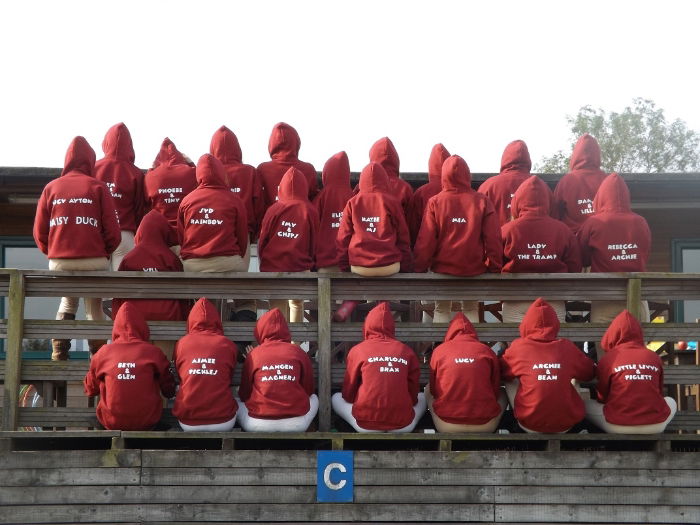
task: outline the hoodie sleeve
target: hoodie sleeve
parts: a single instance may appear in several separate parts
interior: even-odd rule
[[[100,382],[97,376],[96,370],[100,359],[93,358],[90,362],[90,367],[84,379],[84,391],[87,396],[93,397],[99,395],[99,384]]]
[[[438,228],[433,201],[430,199],[424,213],[422,223],[416,241],[414,249],[415,261],[415,271],[419,273],[427,272],[431,265],[438,241]]]
[[[608,361],[604,356],[600,361],[596,370],[597,380],[596,386],[597,396],[597,400],[601,403],[606,403],[608,399],[611,373]]]
[[[352,219],[352,205],[349,201],[344,208],[343,213],[337,235],[336,241],[338,254],[339,268],[343,271],[347,272],[350,268],[348,251],[350,242],[354,233],[354,229]]]
[[[112,254],[121,242],[121,232],[118,219],[118,215],[115,206],[114,201],[106,185],[100,184],[100,194],[102,217],[102,235],[105,243],[105,247],[108,254]]]
[[[494,273],[500,273],[503,265],[503,245],[501,237],[501,232],[500,221],[493,205],[489,199],[484,196],[485,210],[482,221],[482,239],[486,261],[486,265],[489,272]]]
[[[302,372],[301,384],[304,389],[309,396],[315,392],[315,381],[312,363],[308,355],[304,351],[300,349],[300,360]]]
[[[253,357],[252,356],[252,352],[247,355],[241,372],[241,383],[238,390],[238,395],[241,401],[245,403],[250,397],[252,389],[254,369]]]
[[[156,369],[156,376],[158,380],[160,389],[164,397],[171,398],[175,396],[176,390],[175,380],[170,370],[170,363],[162,352],[158,350],[158,357],[155,363]]]
[[[582,267],[590,267],[592,262],[592,256],[590,244],[590,238],[591,230],[590,226],[593,222],[590,220],[586,220],[577,235],[580,251]]]
[[[568,273],[580,273],[582,270],[581,254],[579,244],[574,235],[569,231],[568,239],[562,254],[562,260],[566,265]]]
[[[272,224],[278,222],[273,218],[273,214],[270,213],[268,209],[263,218],[261,225],[260,232],[258,240],[258,259],[262,262],[267,245],[269,242],[272,229]]]
[[[509,382],[515,380],[517,376],[516,375],[512,367],[513,364],[512,359],[512,351],[509,355],[508,348],[503,355],[499,358],[501,378],[504,382]],[[512,349],[512,345],[510,348]]]
[[[33,228],[33,236],[36,243],[41,252],[48,256],[48,241],[50,218],[51,213],[45,189],[42,193],[37,206]]]
[[[358,358],[358,351],[353,352],[351,348],[346,360],[346,368],[342,390],[342,398],[349,403],[353,403],[355,402],[359,387],[362,382],[361,370],[362,364],[362,359]]]
[[[500,361],[495,354],[491,353],[489,356],[491,367],[491,384],[494,393],[497,399],[500,391],[501,377],[501,370]]]
[[[240,249],[240,256],[244,257],[249,247],[248,242],[249,236],[248,219],[245,207],[241,199],[236,197],[237,198],[236,209],[237,220],[236,227],[236,236],[238,245]]]
[[[320,223],[319,214],[316,208],[313,204],[308,205],[309,213],[309,234],[310,236],[309,241],[310,257],[313,262],[312,267],[316,268],[316,255],[318,246],[319,238]]]
[[[254,220],[252,221],[254,230],[251,236],[251,242],[256,240],[259,234],[261,224],[264,214],[265,209],[264,204],[264,198],[261,180],[257,170],[256,169],[253,177],[252,200],[252,207],[254,215]]]
[[[399,205],[392,214],[392,216],[397,234],[397,247],[401,254],[400,271],[404,273],[413,272],[414,266],[413,255],[411,251],[410,236],[404,212]]]
[[[184,211],[182,206],[180,206],[177,213],[176,230],[176,234],[178,245],[182,246],[184,239],[185,222],[184,215]]]
[[[589,381],[593,379],[595,375],[595,366],[592,360],[589,358],[571,342],[567,340],[574,361],[573,366],[574,379],[581,381]]]
[[[420,367],[418,359],[413,351],[409,349],[410,351],[408,381],[408,389],[412,404],[415,405],[417,402],[417,395],[420,389]]]
[[[149,211],[146,207],[146,201],[144,193],[145,192],[144,185],[144,175],[139,172],[139,174],[135,176],[134,197],[134,202],[135,224],[137,228],[145,214]]]

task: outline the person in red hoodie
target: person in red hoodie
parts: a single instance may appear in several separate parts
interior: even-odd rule
[[[364,323],[364,341],[351,348],[346,359],[346,370],[341,393],[334,394],[331,399],[333,410],[359,432],[411,432],[426,410],[425,395],[419,391],[420,368],[415,352],[410,348],[394,338],[395,323],[388,304],[382,301],[368,313]]]
[[[119,267],[119,271],[166,272],[183,272],[181,260],[170,250],[170,246],[178,244],[176,233],[162,214],[155,210],[151,210],[143,218],[135,236],[135,247],[124,258]],[[125,299],[113,298],[112,303],[112,318],[114,318],[123,304],[128,301],[143,317],[147,321],[185,321],[189,309],[187,300],[151,299]],[[175,342],[168,340],[160,340],[152,342],[161,349],[169,360],[171,359]]]
[[[573,151],[570,161],[570,171],[561,178],[555,187],[554,196],[555,201],[554,206],[556,217],[561,220],[575,233],[595,210],[593,200],[598,189],[607,174],[600,169],[601,163],[601,151],[597,140],[587,133],[578,139]]]
[[[645,218],[631,211],[631,203],[629,191],[623,179],[617,173],[612,173],[604,180],[595,196],[594,203],[595,213],[588,218],[578,233],[584,267],[590,267],[590,272],[642,272],[646,270],[646,265],[651,249],[651,233]],[[611,322],[626,306],[626,301],[593,301],[591,305],[591,322]],[[642,304],[643,317],[646,321],[649,317],[648,305],[645,300]]]
[[[497,215],[489,199],[471,188],[471,176],[466,162],[459,156],[453,155],[442,164],[442,191],[428,201],[420,231],[414,247],[416,272],[433,272],[459,276],[473,276],[487,272],[500,272],[502,264],[502,246]],[[452,316],[452,300],[437,300],[435,307],[433,322],[449,322]],[[479,322],[478,301],[462,301],[462,310],[472,322]]]
[[[319,225],[318,212],[307,198],[308,192],[306,178],[302,172],[292,166],[284,175],[279,185],[279,200],[268,209],[263,218],[258,245],[260,272],[300,272],[309,271],[314,267]],[[272,308],[279,308],[286,320],[293,322],[303,322],[303,301],[294,299],[284,300],[274,299],[269,301]]]
[[[312,164],[299,160],[298,155],[301,144],[300,138],[295,128],[283,121],[274,126],[269,139],[268,150],[272,160],[260,164],[256,169],[262,185],[265,211],[277,201],[278,189],[282,177],[292,166],[304,174],[307,183],[308,199],[312,200],[318,192],[317,185],[317,172]]]
[[[504,260],[503,273],[580,273],[582,268],[579,246],[575,236],[565,224],[549,216],[552,199],[551,191],[544,181],[533,175],[518,187],[512,200],[512,220],[501,227],[504,251]],[[520,322],[531,303],[527,301],[503,301],[502,310],[503,322]],[[566,310],[564,301],[548,301],[554,309],[560,322],[565,322]]]
[[[411,271],[413,264],[410,248],[410,238],[405,218],[399,202],[390,191],[386,173],[380,164],[372,162],[362,170],[358,186],[360,192],[349,200],[344,209],[337,237],[340,269],[366,276],[388,276],[401,271],[406,272]]]
[[[187,334],[177,342],[173,359],[180,381],[180,385],[172,411],[184,431],[228,431],[234,428],[238,406],[230,388],[237,360],[237,349],[235,344],[224,336],[222,323],[218,312],[212,303],[205,298],[200,298],[193,307],[189,315],[187,325]]]
[[[369,156],[370,163],[379,163],[384,169],[388,178],[388,183],[389,193],[397,197],[401,205],[405,215],[407,215],[409,203],[413,192],[411,185],[406,181],[400,178],[399,168],[400,162],[398,154],[391,140],[387,137],[383,137],[375,142],[370,149]]]
[[[213,135],[210,145],[210,153],[222,163],[226,171],[228,184],[232,192],[236,193],[242,200],[245,206],[248,219],[249,238],[250,242],[254,241],[257,235],[264,210],[263,203],[262,187],[255,168],[247,164],[242,164],[242,151],[236,136],[227,126],[221,126]],[[249,261],[251,252],[247,250],[245,259]]]
[[[505,392],[500,386],[500,367],[498,358],[491,348],[480,342],[471,322],[460,312],[452,320],[445,335],[444,343],[435,348],[430,359],[430,383],[425,389],[426,400],[437,432],[494,432],[508,403]]]
[[[520,325],[520,338],[516,338],[501,357],[501,374],[514,415],[521,427],[528,433],[564,433],[584,418],[585,412],[584,402],[572,381],[590,381],[594,375],[594,363],[569,340],[557,337],[560,325],[555,312],[547,302],[539,298],[532,303]]]
[[[478,192],[487,196],[493,204],[498,216],[501,227],[511,220],[511,201],[517,188],[529,177],[532,163],[526,143],[521,140],[515,140],[507,145],[502,155],[500,171],[498,175],[489,178],[479,186]]]
[[[33,229],[33,236],[37,246],[49,259],[49,271],[86,271],[109,270],[109,257],[122,241],[114,201],[106,185],[94,178],[95,152],[84,138],[79,136],[73,139],[67,151],[63,170],[60,177],[48,183],[41,194],[37,207]],[[74,320],[79,299],[74,297],[62,297],[56,320]],[[100,298],[84,298],[87,320],[102,320],[104,316]],[[70,340],[52,339],[52,360],[66,360],[71,345]],[[89,340],[88,345],[91,352],[95,353],[105,341]]]
[[[318,410],[318,398],[314,392],[315,386],[312,363],[307,354],[298,346],[291,343],[291,338],[287,323],[278,308],[273,308],[262,316],[257,322],[254,332],[255,338],[259,344],[246,357],[241,376],[241,384],[238,390],[239,399],[238,422],[244,431],[277,432],[304,432],[309,428]]]
[[[417,238],[422,222],[424,211],[430,198],[436,195],[442,190],[441,173],[442,166],[444,162],[450,155],[449,151],[439,142],[432,148],[429,160],[428,171],[429,181],[417,189],[413,194],[409,202],[407,214],[407,222],[409,229],[411,240],[411,246],[413,247]]]
[[[603,336],[602,345],[606,353],[598,362],[597,373],[597,400],[586,400],[586,417],[592,422],[606,432],[620,434],[651,434],[662,433],[676,413],[677,405],[673,398],[664,396],[663,365],[659,356],[645,347],[641,323],[624,309],[612,322]]]
[[[352,196],[352,189],[350,185],[350,167],[347,154],[343,150],[329,158],[325,164],[322,173],[323,189],[318,193],[313,202],[318,212],[320,224],[316,253],[316,266],[319,272],[340,272],[339,263],[339,255],[336,240],[344,208],[348,201]]]
[[[175,394],[175,381],[169,370],[169,362],[159,348],[147,342],[150,336],[148,326],[140,313],[131,304],[126,303],[119,310],[115,319],[112,334],[112,343],[104,346],[91,358],[89,370],[84,380],[84,389],[86,396],[100,396],[96,411],[97,419],[107,430],[152,430],[161,419],[163,404],[161,395],[171,399]]]
[[[177,229],[177,215],[181,200],[197,187],[196,171],[194,167],[190,165],[184,155],[180,152],[169,138],[165,138],[151,170],[146,173],[144,179],[144,191],[147,208],[157,210],[165,216],[172,228]],[[173,247],[173,251],[179,255],[179,246]]]
[[[144,193],[143,184],[144,176],[140,169],[134,165],[135,156],[131,136],[128,129],[124,123],[119,123],[108,129],[102,144],[104,158],[96,162],[94,173],[96,179],[102,181],[107,185],[114,200],[119,219],[121,234],[121,243],[111,255],[111,270],[116,271],[125,255],[134,247],[134,235],[144,212]]]

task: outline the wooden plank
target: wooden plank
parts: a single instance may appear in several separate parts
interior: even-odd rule
[[[437,468],[413,469],[355,469],[355,485],[440,485],[444,486],[477,485],[533,485],[566,486],[594,485],[607,486],[645,486],[658,483],[671,487],[700,487],[700,473],[696,470],[652,469],[620,469],[607,471],[601,480],[600,471],[593,469],[496,469],[489,471],[478,469],[441,469]],[[225,485],[316,485],[316,468],[275,468],[271,467],[263,469],[245,468],[220,469],[214,468],[151,468],[143,467],[142,475],[143,485],[195,485],[200,484]]]
[[[412,451],[404,453],[388,453],[384,451],[354,451],[354,468],[453,469],[516,469],[538,468],[561,469],[614,469],[627,468],[631,465],[640,469],[700,470],[700,454],[691,454],[643,452],[567,451],[560,454],[531,451],[485,451],[438,452],[434,451]],[[142,450],[142,463],[144,467],[177,467],[198,468],[276,467],[283,464],[287,467],[314,468],[316,464],[316,452],[312,450],[239,450],[235,451],[171,450]]]
[[[584,521],[598,521],[602,523],[671,523],[675,524],[686,523],[700,523],[700,507],[690,505],[682,506],[656,505],[598,505],[590,503],[583,505],[495,505],[495,522],[525,522],[554,520],[573,523]]]
[[[694,488],[649,486],[649,487],[603,487],[595,486],[563,487],[521,486],[503,486],[495,488],[495,503],[502,504],[581,504],[610,505],[683,505],[700,503],[700,489]]]
[[[0,452],[0,469],[56,468],[104,468],[127,467],[141,467],[141,450],[46,450],[44,451],[22,451]]]
[[[318,363],[318,386],[319,406],[318,417],[320,431],[329,431],[331,427],[331,319],[332,312],[331,307],[331,282],[329,278],[319,276],[318,283],[318,350],[316,358]]]
[[[306,522],[346,520],[367,522],[376,521],[493,521],[494,506],[490,504],[430,504],[408,505],[354,504],[272,504],[268,505],[248,504],[213,504],[167,505],[150,504],[136,505],[77,505],[5,506],[0,517],[0,523],[36,523],[116,521],[120,519],[128,521],[168,521],[172,522],[204,520],[210,522],[229,520],[233,517],[239,522],[250,521],[302,521]]]
[[[25,289],[24,288],[24,277],[20,271],[11,271],[10,276],[10,286],[8,300],[9,311],[8,316],[8,337],[6,344],[5,373],[3,387],[3,400],[2,423],[1,430],[16,430],[18,421],[18,402],[20,383],[20,373],[21,369]]]
[[[642,290],[641,279],[634,278],[627,281],[627,309],[637,320],[642,321],[642,307],[641,300]]]
[[[95,469],[73,468],[46,468],[12,469],[5,471],[0,479],[0,486],[42,486],[67,485],[75,486],[80,485],[126,485],[140,484],[140,468],[130,468],[105,468]]]
[[[316,500],[316,486],[277,486],[272,490],[263,490],[258,486],[238,486],[233,490],[228,486],[118,486],[83,486],[77,489],[71,486],[55,486],[48,490],[44,487],[2,487],[2,505],[92,504],[96,505],[115,504],[148,504],[246,503],[266,504],[285,503],[298,503],[314,504]],[[494,488],[463,486],[446,490],[442,487],[415,486],[411,487],[395,486],[383,486],[379,487],[356,487],[354,494],[354,503],[469,503],[473,504],[494,502]]]

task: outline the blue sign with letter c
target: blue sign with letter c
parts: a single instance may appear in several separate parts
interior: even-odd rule
[[[354,460],[353,451],[317,451],[317,502],[353,502],[354,472],[353,464]]]

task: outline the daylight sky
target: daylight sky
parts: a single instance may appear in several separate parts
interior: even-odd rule
[[[321,169],[326,159],[339,150],[347,150],[353,171],[363,168],[372,142],[389,135],[399,151],[402,171],[426,171],[430,149],[437,141],[466,159],[473,172],[498,172],[502,150],[510,140],[525,139],[535,161],[569,145],[567,118],[585,104],[620,111],[637,96],[653,99],[669,119],[683,118],[691,129],[700,130],[698,21],[700,2],[660,1],[418,1],[402,0],[290,1],[56,1],[9,0],[0,2],[0,166],[61,166],[68,142],[76,135],[86,136],[101,158],[101,141],[108,127],[122,120],[131,129],[139,167],[149,167],[165,135],[194,160],[207,151],[211,134],[223,123],[239,135],[245,162],[256,165],[268,159],[267,144],[271,127],[280,120],[295,125],[302,138],[300,157]]]

